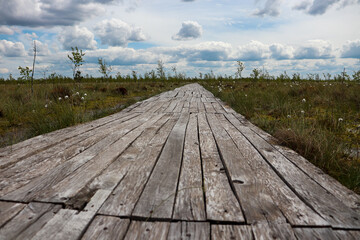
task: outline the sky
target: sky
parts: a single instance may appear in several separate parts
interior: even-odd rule
[[[85,52],[85,63],[81,69],[82,73],[100,77],[98,58],[103,58],[112,68],[111,74],[128,74],[132,71],[142,74],[156,68],[158,60],[163,61],[167,74],[172,74],[172,68],[176,67],[177,71],[192,77],[212,71],[217,75],[234,75],[236,71],[236,61],[245,62],[244,76],[248,76],[254,68],[264,69],[274,76],[286,71],[289,75],[300,72],[304,77],[308,73],[324,73],[339,74],[345,69],[350,74],[360,69],[360,0],[171,0],[33,0],[0,0],[0,77],[7,78],[10,73],[15,77],[19,76],[18,67],[32,66],[34,40],[37,47],[37,56],[35,77],[39,78],[54,73],[69,76],[73,75],[67,55],[71,53],[71,48],[76,46]]]

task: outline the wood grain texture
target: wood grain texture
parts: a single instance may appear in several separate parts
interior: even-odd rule
[[[262,223],[258,224],[252,225],[252,229],[254,236],[255,240],[272,239],[277,239],[296,240],[295,234],[294,234],[293,230],[289,224],[278,224],[274,223],[270,224],[266,223]]]
[[[200,141],[200,145],[203,169],[204,173],[204,188],[206,200],[206,207],[207,219],[218,221],[227,221],[244,222],[244,217],[239,203],[231,188],[218,152],[216,144],[209,126],[206,119],[205,114],[199,114],[198,118]]]
[[[175,222],[171,223],[167,238],[169,240],[184,240],[182,239],[191,240],[210,240],[210,223],[206,222]]]
[[[331,228],[296,228],[295,227],[294,232],[298,240],[316,239],[333,240],[338,240],[338,239],[335,234]]]
[[[170,225],[170,222],[148,222],[132,221],[132,222],[127,233],[125,237],[125,240],[135,240],[133,239],[142,240],[166,240],[167,238],[168,233]]]
[[[7,222],[13,218],[15,216],[26,206],[25,204],[9,202],[0,202],[0,217],[1,215],[0,222],[0,228]]]
[[[245,226],[239,225],[223,225],[213,224],[211,227],[211,239],[214,240],[232,239],[241,240],[254,240],[253,236],[251,226],[243,225]]]
[[[96,240],[115,239],[113,240],[120,239],[118,240],[123,239],[126,233],[128,227],[130,223],[130,219],[121,219],[116,217],[106,216],[96,216],[94,220],[93,220],[83,236],[82,236],[81,240]]]
[[[161,154],[157,163],[133,212],[133,216],[158,218],[161,219],[171,219],[172,217],[174,203],[176,195],[179,174],[181,165],[185,133],[189,118],[189,114],[186,113],[181,115],[178,121],[171,132],[168,139],[165,144]]]
[[[197,117],[195,114],[191,114],[186,133],[182,166],[175,206],[174,209],[174,219],[201,221],[206,220],[205,207],[203,195],[202,174],[200,154],[199,141],[198,136]]]

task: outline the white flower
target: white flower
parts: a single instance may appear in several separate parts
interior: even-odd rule
[[[67,99],[70,97],[67,95],[66,94],[64,98]]]
[[[63,99],[60,97],[57,99],[60,101]]]
[[[303,97],[302,102],[305,103],[306,101],[305,97],[304,99]]]
[[[341,122],[343,121],[343,118],[339,118],[338,121]]]
[[[49,105],[45,104],[45,108],[49,107],[47,106]]]
[[[301,110],[301,114],[304,114],[306,112],[303,110]]]
[[[79,92],[76,92],[76,95],[79,95]]]
[[[246,97],[249,95],[245,94],[245,98]]]
[[[291,115],[287,115],[287,118],[291,118]]]
[[[81,100],[84,100],[86,98],[82,97],[81,96]]]
[[[87,96],[86,92],[85,94],[84,92],[84,96]]]

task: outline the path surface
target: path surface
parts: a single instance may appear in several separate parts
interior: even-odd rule
[[[271,136],[253,125],[220,101],[198,84],[191,84],[159,95],[133,105],[119,113],[88,123],[39,136],[0,150],[0,239],[228,239],[316,239],[360,239],[360,197],[344,187],[293,151],[277,145]]]

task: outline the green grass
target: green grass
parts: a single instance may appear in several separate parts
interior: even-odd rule
[[[287,82],[275,81],[249,82],[245,80],[241,81],[213,81],[202,84],[215,95],[230,105],[233,109],[242,114],[249,120],[278,139],[279,143],[293,149],[355,192],[360,193],[360,159],[359,155],[360,131],[360,86],[359,82],[311,81]]]
[[[119,111],[132,104],[138,101],[179,86],[186,83],[181,83],[173,81],[147,81],[135,83],[134,81],[126,82],[106,82],[62,83],[50,83],[38,82],[34,86],[34,96],[31,95],[30,87],[28,83],[12,83],[0,84],[0,147],[4,147],[35,136],[70,126],[103,117]],[[124,95],[119,88],[125,88],[127,93]]]

